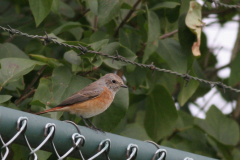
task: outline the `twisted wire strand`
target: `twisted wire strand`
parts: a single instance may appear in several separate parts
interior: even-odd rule
[[[29,147],[30,152],[28,156],[28,159],[31,159],[31,157],[35,160],[39,159],[36,153],[39,149],[40,150],[49,140],[53,146],[54,151],[57,156],[59,160],[63,160],[65,158],[76,149],[79,151],[81,150],[81,145],[82,147],[85,141],[85,137],[82,135],[78,133],[74,133],[72,136],[72,138],[73,146],[65,153],[61,156],[59,154],[56,149],[53,139],[55,132],[55,124],[51,123],[47,123],[45,127],[44,134],[45,138],[34,150],[31,146],[25,134],[25,132],[27,129],[28,118],[26,117],[19,117],[17,121],[17,132],[9,141],[5,143],[0,133],[0,140],[2,144],[2,146],[0,150],[0,154],[1,160],[6,160],[8,156],[9,152],[9,148],[8,148],[22,133],[27,144],[28,149]],[[86,159],[80,154],[81,159],[84,160]],[[5,151],[3,154],[3,149],[5,149]]]
[[[219,2],[214,2],[220,6],[222,6],[228,8],[236,8],[240,9],[240,5],[230,5]]]
[[[181,77],[188,82],[193,79],[193,80],[210,85],[210,87],[214,87],[216,86],[223,89],[224,93],[226,88],[227,89],[228,89],[235,92],[240,92],[240,90],[224,84],[221,82],[215,82],[206,80],[196,77],[192,76],[187,73],[188,74],[182,74],[174,71],[161,68],[157,67],[153,64],[153,62],[150,64],[144,64],[136,62],[129,60],[122,56],[117,54],[114,56],[95,51],[90,50],[86,49],[89,47],[84,47],[79,44],[79,46],[71,45],[64,43],[59,42],[55,40],[56,38],[49,37],[45,31],[46,35],[47,36],[31,35],[27,34],[15,29],[13,29],[9,26],[10,29],[0,26],[0,28],[1,30],[9,32],[10,36],[16,34],[24,36],[31,38],[37,38],[43,40],[44,44],[51,42],[58,45],[66,47],[73,48],[77,49],[81,51],[81,54],[90,53],[113,59],[113,61],[114,63],[114,60],[119,61],[121,61],[130,64],[135,65],[139,67],[150,68],[148,69],[153,70],[153,75],[155,70],[161,72],[172,74]]]

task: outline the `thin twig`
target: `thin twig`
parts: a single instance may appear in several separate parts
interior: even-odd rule
[[[85,9],[87,10],[83,11],[83,13],[78,15],[74,20],[75,21],[79,20],[81,17],[85,17],[83,16],[91,10],[89,9]]]
[[[0,30],[1,29],[10,33],[10,35],[18,34],[24,36],[31,38],[35,38],[43,40],[45,42],[44,44],[50,43],[51,42],[55,44],[71,48],[74,48],[79,50],[85,54],[86,53],[90,53],[113,59],[113,60],[120,61],[130,64],[135,65],[139,67],[142,67],[147,68],[153,71],[157,71],[167,73],[173,74],[177,76],[181,77],[185,80],[187,76],[188,81],[191,80],[199,81],[200,82],[210,85],[210,87],[216,86],[223,89],[223,90],[228,89],[235,92],[240,92],[240,90],[238,89],[233,88],[230,86],[226,85],[221,82],[215,82],[206,80],[196,77],[185,74],[182,74],[174,71],[156,67],[151,63],[152,64],[145,64],[139,63],[129,60],[122,56],[118,55],[114,55],[114,56],[100,52],[89,50],[85,47],[78,45],[78,46],[66,44],[67,43],[61,43],[55,40],[47,35],[46,36],[30,35],[26,33],[21,32],[18,30],[10,28],[10,29],[0,26]]]
[[[169,37],[175,34],[176,33],[178,33],[178,30],[174,30],[176,31],[173,31],[169,33],[167,33],[159,37],[159,39],[164,39]]]
[[[199,110],[197,114],[196,113],[195,117],[198,117],[201,112],[205,110],[204,109],[208,106],[207,105],[218,92],[218,90],[216,90],[206,102]]]
[[[41,74],[47,66],[45,64],[37,73],[35,77],[34,77],[32,81],[26,88],[23,92],[19,99],[20,99],[26,95],[24,94],[28,94],[27,93],[32,87],[35,83]]]
[[[19,104],[27,98],[35,93],[36,90],[32,88],[30,91],[31,92],[29,92],[15,102],[14,104],[17,105]]]
[[[9,8],[13,5],[11,4],[9,4],[1,13],[0,11],[0,15],[4,13],[9,9],[11,9]]]
[[[164,39],[169,37],[175,34],[176,33],[178,33],[178,30],[174,30],[176,31],[173,31],[169,33],[167,33],[159,37],[159,39]],[[142,46],[142,47],[137,53],[138,56],[141,57],[142,57],[144,49],[145,49],[147,43],[143,43]]]
[[[122,28],[127,21],[131,16],[140,2],[142,1],[140,0],[138,0],[133,6],[131,10],[130,10],[126,16],[120,24],[116,30],[115,35],[114,33],[114,37],[117,37],[118,35],[119,29]]]
[[[97,30],[98,22],[98,16],[95,16],[94,21],[94,32],[98,31]]]

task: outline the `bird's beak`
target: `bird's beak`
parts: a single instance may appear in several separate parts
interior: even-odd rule
[[[123,84],[123,85],[120,86],[123,88],[128,88],[128,86]]]

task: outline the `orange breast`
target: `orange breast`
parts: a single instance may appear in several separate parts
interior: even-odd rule
[[[110,105],[112,102],[114,98],[114,97],[111,91],[106,87],[104,87],[104,91],[98,96],[94,98],[87,101],[81,103],[77,103],[70,106],[67,106],[63,108],[59,109],[59,111],[67,111],[71,113],[71,114],[75,114],[83,117],[84,118],[89,118],[99,114],[106,110]]]

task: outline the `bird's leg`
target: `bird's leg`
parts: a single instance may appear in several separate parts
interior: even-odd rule
[[[81,116],[82,119],[86,126],[87,127],[92,129],[96,131],[98,131],[98,128],[97,130],[96,125],[95,127],[90,121],[90,124],[94,126],[91,126],[86,122],[86,119]],[[87,120],[89,121],[88,118]]]
[[[86,127],[91,128],[93,127],[89,126],[85,119],[81,116],[80,116],[84,123],[85,123]]]
[[[97,128],[88,118],[87,121],[91,124],[94,129],[99,131],[103,133],[106,133],[101,129]]]

